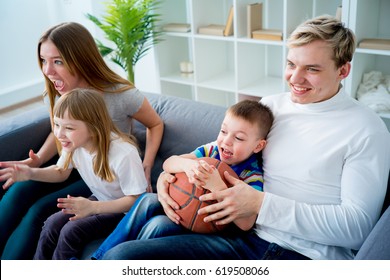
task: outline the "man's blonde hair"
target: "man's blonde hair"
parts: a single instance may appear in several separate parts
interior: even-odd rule
[[[317,40],[321,40],[327,42],[333,51],[333,59],[337,68],[338,68],[347,63],[352,61],[356,46],[356,41],[354,33],[350,29],[345,27],[344,24],[334,17],[327,15],[322,15],[306,21],[297,27],[290,36],[288,40],[288,47],[291,48],[302,46]]]

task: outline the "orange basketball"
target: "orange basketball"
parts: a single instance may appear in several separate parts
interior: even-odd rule
[[[186,174],[183,172],[175,174],[176,180],[175,182],[169,185],[168,191],[170,196],[180,205],[180,209],[175,211],[181,218],[180,224],[193,232],[202,233],[210,233],[222,230],[227,226],[223,226],[217,225],[213,222],[205,223],[203,220],[207,215],[198,215],[197,213],[200,208],[212,204],[211,202],[203,202],[198,199],[202,194],[209,193],[209,190],[197,188],[194,184],[189,183]],[[230,187],[230,184],[225,179],[223,173],[227,171],[236,178],[238,178],[237,174],[225,163],[213,158],[205,157],[197,159],[206,161],[207,163],[216,167],[225,183]]]

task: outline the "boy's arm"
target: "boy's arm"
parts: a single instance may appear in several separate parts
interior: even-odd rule
[[[195,154],[190,153],[188,154],[179,155],[174,155],[165,160],[163,164],[163,170],[166,172],[174,174],[174,173],[185,172],[188,177],[190,170],[192,170],[197,163],[198,162],[194,161],[197,157],[196,158]]]

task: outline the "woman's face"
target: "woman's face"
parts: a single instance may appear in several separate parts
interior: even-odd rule
[[[87,88],[88,84],[82,77],[76,74],[73,76],[65,66],[62,57],[61,57],[57,48],[51,40],[47,40],[41,44],[40,51],[40,56],[42,63],[42,71],[45,76],[53,83],[56,90],[62,95],[76,88]]]

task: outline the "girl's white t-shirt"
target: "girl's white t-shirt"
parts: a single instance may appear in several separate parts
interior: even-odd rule
[[[137,149],[129,143],[118,138],[111,141],[109,152],[109,166],[115,176],[115,180],[112,182],[108,182],[95,175],[93,168],[93,160],[95,156],[95,153],[91,154],[83,148],[79,148],[74,151],[72,159],[72,164],[67,168],[76,168],[87,185],[95,197],[100,201],[105,201],[117,199],[127,195],[137,195],[146,191],[147,183],[144,173],[142,162]],[[65,161],[67,153],[63,151],[57,163],[57,166],[62,167]]]

